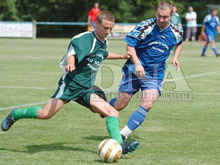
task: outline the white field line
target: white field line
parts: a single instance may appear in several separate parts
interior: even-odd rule
[[[31,103],[27,104],[19,105],[8,107],[6,107],[0,108],[0,111],[7,110],[12,109],[10,110],[17,108],[29,106],[39,105],[44,104],[48,101],[42,101],[40,102]]]
[[[192,75],[187,76],[178,78],[170,79],[171,80],[168,79],[163,82],[171,82],[179,80],[188,79],[192,78],[201,77],[209,75],[216,74],[220,73],[220,71],[216,71],[214,72],[210,72],[198,74]]]
[[[45,90],[50,90],[54,89],[55,91],[56,88],[40,87],[30,87],[16,86],[0,86],[0,88],[7,89],[32,89]]]

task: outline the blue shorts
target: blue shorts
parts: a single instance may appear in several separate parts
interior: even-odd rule
[[[207,40],[206,38],[207,43],[212,42],[210,41],[215,41],[215,36],[211,35],[207,35]]]
[[[141,89],[141,91],[149,90],[150,89],[154,89],[158,91],[159,95],[161,95],[162,84],[162,80],[160,80],[147,76],[146,76],[143,78],[139,78],[133,74],[124,74],[121,81],[119,88],[119,92],[125,92],[129,94],[129,95],[133,95]]]

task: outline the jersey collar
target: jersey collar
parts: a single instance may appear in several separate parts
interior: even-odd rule
[[[160,30],[160,32],[162,32],[169,28],[170,26],[170,21],[168,25],[166,28],[162,29],[157,25]]]
[[[106,44],[107,41],[106,37],[104,41],[104,42],[99,39],[96,34],[95,31],[92,31],[92,33],[98,41],[102,43],[102,44]]]

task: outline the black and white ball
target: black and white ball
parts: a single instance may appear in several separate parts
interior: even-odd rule
[[[105,162],[116,162],[122,155],[122,148],[121,146],[116,140],[112,139],[106,139],[102,141],[99,145],[97,151],[97,153],[100,159]]]

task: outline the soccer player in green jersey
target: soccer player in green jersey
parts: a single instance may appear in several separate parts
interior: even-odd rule
[[[174,24],[175,26],[182,27],[181,20],[179,14],[175,11],[177,11],[177,9],[176,5],[173,5],[173,16],[171,18],[170,22]]]
[[[2,122],[2,130],[7,131],[14,123],[20,119],[26,118],[43,119],[49,119],[55,115],[63,106],[65,104],[72,100],[90,109],[94,112],[106,117],[106,123],[107,129],[111,138],[117,140],[121,144],[123,152],[121,153],[126,154],[136,150],[139,144],[136,141],[132,142],[127,142],[123,141],[121,136],[118,118],[119,114],[117,110],[107,103],[104,92],[99,89],[100,88],[94,86],[94,83],[97,72],[101,64],[104,59],[125,59],[129,58],[129,53],[124,56],[105,51],[107,47],[107,42],[106,37],[111,31],[114,26],[115,19],[111,12],[107,11],[102,11],[97,18],[97,26],[95,31],[90,32],[86,32],[79,34],[72,38],[70,43],[66,54],[61,61],[60,65],[64,73],[60,79],[58,88],[54,94],[43,109],[37,106],[29,107],[25,109],[14,109]]]

